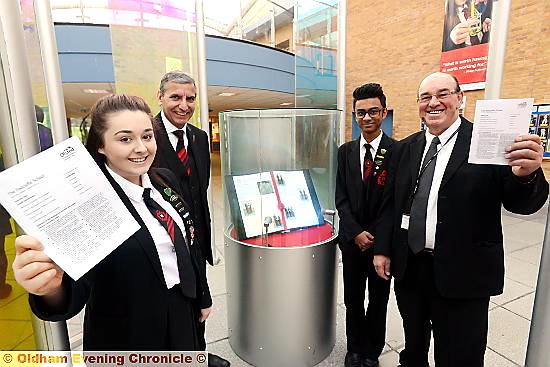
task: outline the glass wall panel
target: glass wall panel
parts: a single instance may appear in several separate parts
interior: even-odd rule
[[[194,33],[189,32],[115,25],[110,25],[115,81],[115,88],[117,93],[126,93],[141,96],[148,102],[154,114],[159,111],[156,96],[161,78],[166,72],[174,70],[182,70],[197,80],[196,38]],[[196,125],[199,114],[199,101],[197,100],[195,113],[191,122]]]
[[[32,86],[32,93],[35,106],[37,125],[37,133],[39,136],[41,150],[45,150],[53,145],[50,117],[44,76],[42,59],[40,49],[40,43],[32,0],[21,0],[21,13],[26,47]]]
[[[295,19],[296,37],[295,43],[296,65],[296,107],[312,107],[333,108],[337,107],[337,75],[336,71],[338,40],[337,34],[338,26],[337,22],[338,6],[338,0],[331,0],[322,2],[315,0],[297,0],[295,9],[296,13]]]
[[[13,274],[12,265],[15,255],[14,243],[16,235],[16,228],[12,219],[6,211],[0,205],[0,331],[0,350],[35,350],[36,346],[33,331],[32,316],[28,302],[27,292],[15,282]],[[8,99],[8,89],[5,83],[3,61],[5,55],[1,43],[0,46],[0,86],[0,172],[15,164],[17,155],[11,121],[10,106]],[[0,38],[2,44],[4,39]]]
[[[271,42],[272,26],[272,21],[274,21],[274,10],[275,6],[270,2],[266,0],[259,0],[254,2],[248,11],[243,15],[241,23],[243,39],[253,41],[274,47],[274,43]]]
[[[184,0],[50,0],[53,21],[63,23],[106,24],[110,24],[178,30],[187,30],[191,31],[195,29],[195,21],[194,0]]]
[[[118,17],[110,26],[116,92],[137,95],[142,97],[149,103],[154,115],[159,111],[156,96],[161,78],[166,72],[174,70],[182,70],[197,80],[197,69],[195,0],[181,1],[165,1],[165,6],[147,7],[152,1],[141,1],[142,9],[137,9],[135,3],[130,1],[118,1],[110,0],[109,5],[116,15],[122,10],[139,14],[144,18],[155,19],[153,23],[148,22],[130,25],[118,23]],[[195,125],[200,126],[198,119],[200,115],[200,102],[197,100],[195,113],[191,121]],[[168,20],[171,25],[168,28],[165,24]],[[157,27],[155,21],[162,20]],[[156,10],[163,15],[155,15]]]
[[[214,0],[204,0],[205,24],[205,33],[210,34],[246,40],[289,51],[294,51],[293,36],[294,0],[280,0],[276,1],[260,0],[226,0],[222,1]]]
[[[194,0],[100,0],[96,1],[76,0],[51,0],[52,16],[54,22],[87,24],[96,27],[107,26],[111,45],[103,45],[100,52],[91,45],[84,50],[90,57],[104,53],[110,53],[114,67],[114,76],[106,77],[108,73],[98,70],[97,74],[106,80],[93,80],[89,78],[64,83],[65,101],[67,108],[67,115],[71,122],[73,134],[85,134],[89,122],[87,118],[90,108],[96,100],[104,95],[112,93],[125,93],[142,96],[148,103],[154,114],[158,113],[156,95],[161,76],[166,72],[172,70],[181,70],[188,73],[196,79],[197,69],[195,38],[196,20]],[[65,59],[64,70],[77,74],[81,66],[76,59]],[[197,110],[191,122],[198,126],[199,101],[197,101]]]

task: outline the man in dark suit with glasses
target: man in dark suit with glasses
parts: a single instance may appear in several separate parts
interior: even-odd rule
[[[403,320],[405,339],[405,349],[400,355],[400,364],[405,367],[424,367],[428,365],[428,342],[433,327],[436,366],[455,367],[483,367],[487,339],[489,298],[503,292],[504,274],[504,256],[501,220],[501,207],[518,214],[532,214],[543,206],[548,196],[548,185],[541,168],[543,150],[539,136],[530,134],[518,136],[506,150],[505,157],[510,159],[509,166],[470,164],[468,160],[473,124],[458,114],[464,95],[456,78],[452,75],[438,72],[428,76],[419,84],[417,101],[420,117],[425,120],[427,131],[418,132],[395,144],[389,165],[388,181],[374,251],[374,263],[377,273],[384,279],[395,278],[394,286],[398,307]]]
[[[384,346],[385,339],[387,304],[389,296],[390,282],[377,276],[373,264],[373,246],[376,240],[376,226],[379,218],[378,213],[387,176],[387,158],[394,141],[382,132],[381,125],[387,114],[386,99],[381,86],[375,83],[369,83],[355,89],[353,96],[353,106],[357,123],[361,129],[361,136],[356,140],[343,144],[338,151],[338,166],[335,198],[340,220],[338,240],[342,252],[344,287],[344,300],[346,307],[346,320],[347,352],[344,363],[346,367],[372,367],[378,365],[378,358]],[[364,308],[367,280],[368,278],[368,307],[366,313]]]

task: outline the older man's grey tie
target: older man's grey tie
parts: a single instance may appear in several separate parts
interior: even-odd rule
[[[411,249],[415,254],[425,249],[426,240],[426,221],[428,200],[433,179],[437,156],[437,146],[440,142],[439,137],[434,137],[424,158],[419,175],[420,175],[417,190],[414,196],[411,207],[408,234],[408,242]]]

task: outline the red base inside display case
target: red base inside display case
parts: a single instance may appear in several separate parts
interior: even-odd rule
[[[280,233],[272,233],[268,235],[268,241],[269,247],[278,247],[283,248],[298,247],[302,247],[311,245],[326,241],[332,237],[332,226],[326,223],[323,225]],[[261,236],[259,237],[249,238],[240,241],[249,244],[259,246],[265,246],[265,238]],[[236,232],[234,228],[233,228],[230,233],[233,238],[237,239]]]

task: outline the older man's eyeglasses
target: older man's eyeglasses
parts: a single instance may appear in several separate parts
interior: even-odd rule
[[[355,114],[357,118],[364,118],[367,114],[371,117],[375,117],[378,116],[383,109],[375,108],[368,109],[370,110],[359,109],[355,111]]]
[[[425,104],[429,103],[432,99],[434,97],[440,101],[443,101],[450,97],[453,94],[460,92],[458,91],[443,90],[435,94],[423,94],[418,97],[417,100],[418,103]]]

